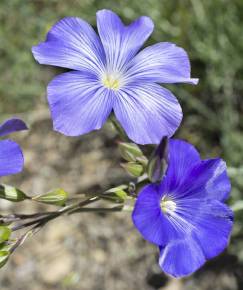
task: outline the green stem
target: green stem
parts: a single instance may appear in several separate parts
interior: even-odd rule
[[[125,142],[129,142],[130,141],[128,137],[123,129],[120,124],[115,117],[114,114],[110,114],[112,115],[109,118],[109,119],[118,133],[119,137],[120,135],[121,140]]]
[[[118,206],[117,206],[109,208],[78,208],[73,210],[69,212],[68,211],[68,215],[75,214],[73,213],[89,212],[97,212],[99,213],[118,212],[123,210],[123,205],[121,206],[122,205]]]
[[[69,211],[82,207],[99,200],[100,199],[98,196],[94,196],[90,198],[81,202],[69,205],[55,212],[48,212],[43,216],[39,217],[37,213],[37,216],[38,218],[28,222],[19,224],[16,225],[11,228],[12,231],[16,231],[33,225],[38,225],[40,226],[45,224],[49,221],[58,217],[68,212]]]

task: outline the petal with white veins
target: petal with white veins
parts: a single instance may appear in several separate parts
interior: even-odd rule
[[[92,72],[98,74],[104,69],[105,57],[103,47],[99,38],[93,29],[88,23],[81,19],[76,17],[66,17],[55,24],[50,30],[47,35],[46,41],[32,48],[32,52],[35,58],[40,64],[44,64],[57,66],[71,69]]]
[[[172,136],[179,126],[182,118],[182,110],[175,96],[168,90],[156,84],[140,83],[136,84],[131,84],[117,91],[114,106],[114,111],[117,118],[125,130],[130,139],[139,144],[158,144],[163,136]]]
[[[191,78],[190,74],[191,74],[190,62],[187,54],[184,49],[179,47],[172,43],[162,42],[163,43],[158,43],[151,46],[147,47],[137,54],[131,62],[129,67],[130,67],[126,73],[126,78],[135,81],[141,81],[163,83],[187,83],[196,84],[198,83],[198,79]]]
[[[102,87],[94,76],[77,71],[74,71],[62,74],[53,79],[48,86],[48,100],[50,107],[55,130],[69,136],[78,136],[90,132],[90,131],[100,129],[111,112],[113,103],[113,96],[111,91]]]

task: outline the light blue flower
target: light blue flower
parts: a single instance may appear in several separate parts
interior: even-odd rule
[[[49,103],[54,124],[54,129],[68,136],[77,136],[101,128],[112,111],[125,130],[130,139],[139,144],[159,143],[163,135],[171,136],[179,126],[182,118],[181,108],[177,100],[170,91],[162,87],[157,83],[189,83],[196,84],[199,80],[190,78],[190,65],[188,57],[185,51],[174,44],[166,42],[153,45],[139,51],[152,33],[154,26],[152,20],[148,17],[140,17],[129,25],[125,26],[116,14],[108,10],[97,11],[97,25],[99,36],[88,23],[77,17],[66,17],[53,26],[47,35],[46,41],[32,48],[33,55],[39,63],[57,66],[71,69],[72,71],[57,76],[49,85],[47,91]]]

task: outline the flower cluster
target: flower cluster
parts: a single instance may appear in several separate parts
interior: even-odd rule
[[[154,24],[150,18],[144,16],[125,26],[120,18],[110,10],[102,10],[97,12],[97,23],[98,33],[85,21],[76,17],[67,17],[56,23],[49,31],[45,41],[33,47],[32,52],[38,63],[67,68],[71,70],[54,78],[47,87],[47,95],[55,130],[69,136],[78,136],[100,128],[112,112],[131,140],[138,144],[160,144],[155,151],[151,167],[147,171],[147,185],[138,193],[132,215],[134,225],[145,239],[157,246],[160,252],[159,264],[163,271],[175,277],[181,277],[191,274],[204,264],[206,260],[215,257],[227,247],[233,223],[233,213],[225,203],[231,188],[224,161],[218,158],[214,159],[202,160],[196,149],[187,142],[170,138],[180,125],[182,118],[182,110],[175,96],[160,84],[182,83],[197,84],[198,80],[190,77],[190,64],[187,53],[181,48],[172,43],[164,42],[155,44],[142,49],[145,42],[153,32]],[[21,150],[15,142],[8,140],[0,141],[0,176],[17,173],[23,168],[23,158]],[[131,152],[124,154],[130,162],[127,168],[139,177],[145,171],[143,167],[148,161],[136,143],[131,145],[123,145],[125,149],[130,148]],[[45,214],[34,221],[19,225],[14,230],[35,224],[36,229],[51,219],[69,211],[74,212],[80,210],[75,204],[49,216]],[[28,128],[20,119],[11,119],[0,125],[0,136]],[[32,199],[48,203],[63,205],[66,199],[66,192],[55,191]],[[125,199],[127,195],[121,186],[105,192],[109,195],[118,190],[120,200]],[[77,206],[87,205],[100,197],[92,197]]]

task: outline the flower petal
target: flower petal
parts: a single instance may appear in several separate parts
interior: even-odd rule
[[[199,213],[193,217],[193,223],[197,229],[195,234],[207,259],[210,259],[218,255],[228,246],[230,234],[232,230],[233,222],[233,214],[230,208],[221,202],[214,200],[209,201],[203,204],[205,206],[201,206]],[[197,201],[200,202],[200,200]]]
[[[27,130],[28,129],[25,123],[21,120],[17,118],[11,118],[13,119],[6,120],[4,123],[0,124],[0,136],[4,136],[9,134],[15,132],[23,130]]]
[[[199,245],[192,238],[188,237],[187,239],[180,240],[176,240],[170,243],[165,247],[160,247],[160,253],[159,264],[163,271],[168,274],[172,276],[177,278],[189,275],[194,272],[204,264],[206,260],[204,255]]]
[[[93,130],[100,129],[106,120],[112,109],[113,101],[113,97],[110,90],[101,87],[99,83],[95,77],[81,72],[74,71],[62,74],[53,79],[48,86],[48,98],[55,130],[69,136],[76,136],[87,133]]]
[[[114,111],[117,118],[125,130],[130,139],[139,144],[158,144],[163,136],[172,136],[180,124],[182,117],[182,113],[181,108],[176,98],[171,92],[164,88],[163,88],[156,84],[150,84],[146,83],[144,84],[132,84],[118,91],[117,94],[114,105]]]
[[[192,232],[194,236],[198,242],[201,246],[206,258],[209,259],[214,257],[221,253],[227,246],[232,228],[233,222],[233,214],[229,207],[219,201],[215,200],[210,200],[199,198],[186,198],[182,197],[181,199],[177,200],[176,204],[177,206],[176,211],[176,215],[181,219],[189,221],[193,229]]]
[[[184,181],[184,182],[180,188],[180,195],[191,198],[198,198],[217,199],[215,200],[223,201],[227,199],[231,189],[230,181],[227,175],[226,168],[226,164],[221,158],[215,158],[217,159],[204,160],[199,163],[189,172]]]
[[[139,18],[132,23],[128,26],[125,26],[117,15],[113,12],[109,10],[104,10],[97,11],[97,25],[99,33],[106,55],[108,69],[120,71],[124,65],[128,63],[131,59],[137,52],[148,38],[152,32],[154,27],[152,20],[148,17],[143,16]]]
[[[66,17],[55,24],[51,29],[47,35],[46,41],[32,48],[32,52],[35,58],[40,64],[44,64],[57,66],[77,70],[99,72],[103,69],[105,58],[104,51],[100,40],[94,30],[88,23],[77,17]]]
[[[153,45],[146,48],[136,55],[136,57],[131,61],[129,70],[128,70],[126,75],[127,79],[131,78],[135,81],[145,81],[163,83],[186,83],[197,84],[199,79],[192,79],[190,75],[191,71],[189,59],[187,54],[184,49],[181,48],[172,43],[165,42]]]
[[[22,170],[24,163],[23,155],[21,149],[18,144],[10,140],[3,140],[5,141],[0,141],[0,176],[4,176],[18,173]]]
[[[140,193],[136,201],[134,209],[132,215],[132,219],[135,226],[144,238],[154,244],[159,245],[165,245],[172,240],[184,237],[185,236],[185,232],[179,229],[171,223],[171,222],[162,212],[160,207],[160,203],[161,195],[164,192],[163,185],[156,185],[152,184],[143,188]]]
[[[193,167],[201,161],[200,156],[198,152],[193,145],[182,140],[170,139],[169,142],[169,157],[168,155],[169,163],[164,182],[166,183],[168,191],[173,193],[184,182],[186,175]]]

